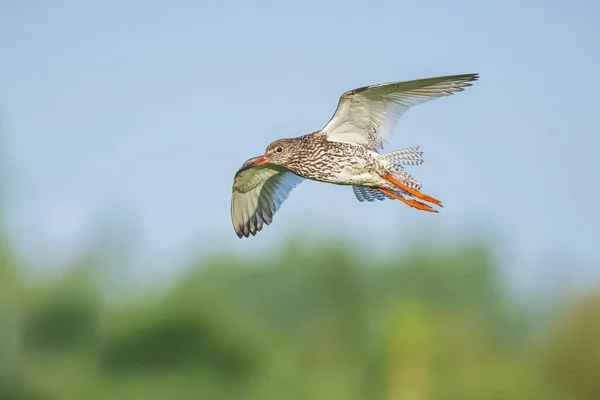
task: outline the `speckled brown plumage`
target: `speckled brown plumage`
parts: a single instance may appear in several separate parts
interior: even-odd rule
[[[266,153],[271,153],[279,147],[283,148],[283,153],[279,158],[289,170],[304,178],[322,182],[343,184],[347,182],[338,178],[347,168],[367,168],[374,171],[381,171],[368,149],[362,146],[350,143],[333,142],[327,139],[322,130],[295,138],[280,139],[272,143],[267,149]]]

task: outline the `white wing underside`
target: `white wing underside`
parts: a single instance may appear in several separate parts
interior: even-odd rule
[[[347,142],[360,144],[374,151],[383,147],[383,141],[388,139],[398,120],[409,108],[439,97],[449,96],[457,92],[463,91],[465,87],[471,86],[470,82],[478,79],[478,74],[466,74],[388,83],[363,87],[349,91],[341,95],[334,115],[321,131],[327,134],[329,140],[341,142]]]
[[[272,221],[274,215],[279,209],[290,193],[304,178],[294,174],[287,169],[269,164],[248,169],[235,176],[232,192],[231,209],[232,222],[238,237],[254,235],[263,228],[264,224],[269,225]]]

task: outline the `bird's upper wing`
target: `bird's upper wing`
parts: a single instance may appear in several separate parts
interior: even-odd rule
[[[451,95],[456,92],[462,91],[466,86],[472,86],[470,82],[478,79],[478,74],[465,74],[459,75],[437,77],[408,81],[387,83],[363,87],[349,91],[341,95],[335,112],[331,119],[322,130],[331,141],[358,143],[374,151],[383,147],[383,140],[388,138],[393,130],[399,118],[411,107],[439,97]]]
[[[254,235],[263,228],[263,223],[268,225],[272,222],[273,216],[287,198],[292,189],[305,179],[282,167],[269,164],[259,166],[247,169],[241,168],[235,177],[232,190],[231,211],[232,223],[238,237]]]

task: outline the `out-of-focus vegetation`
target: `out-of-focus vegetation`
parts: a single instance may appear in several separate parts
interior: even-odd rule
[[[455,249],[424,249],[383,259],[334,244],[315,246],[291,244],[271,257],[249,261],[226,257],[201,260],[181,279],[168,287],[139,293],[134,299],[114,301],[98,285],[97,269],[76,265],[54,280],[25,278],[17,260],[3,246],[0,255],[0,400],[101,399],[382,399],[393,400],[458,399],[463,400],[600,399],[600,296],[588,293],[566,301],[542,320],[531,307],[514,300],[500,278],[500,268],[484,247],[466,245]]]

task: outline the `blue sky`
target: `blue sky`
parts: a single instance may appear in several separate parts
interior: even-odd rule
[[[508,257],[518,265],[543,264],[561,256],[576,261],[583,273],[599,278],[600,211],[594,201],[600,194],[596,154],[600,146],[600,121],[597,94],[600,90],[599,3],[592,1],[531,1],[267,2],[115,2],[2,2],[0,9],[0,114],[10,181],[5,207],[8,226],[17,250],[29,259],[58,260],[77,254],[97,226],[113,220],[135,232],[137,257],[161,271],[174,259],[226,249],[241,255],[272,250],[282,238],[302,232],[319,237],[347,238],[364,245],[365,251],[391,250],[416,236],[433,235],[432,240],[452,240],[490,228]],[[422,213],[397,202],[359,204],[350,188],[306,182],[295,189],[270,226],[251,240],[238,240],[228,217],[232,176],[244,160],[262,153],[268,143],[278,138],[301,135],[321,128],[330,119],[342,91],[373,83],[470,72],[481,73],[480,81],[464,92],[415,107],[403,116],[386,151],[419,144],[425,153],[425,164],[410,171],[424,184],[423,191],[442,200],[446,208],[439,214]],[[533,270],[514,270],[518,279],[536,279]]]

